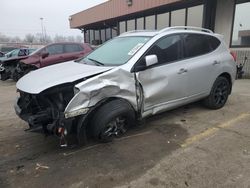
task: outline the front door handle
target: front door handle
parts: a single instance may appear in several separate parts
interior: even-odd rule
[[[215,60],[213,63],[213,65],[219,65],[220,63],[220,61]]]
[[[181,68],[178,73],[178,74],[182,74],[187,72],[188,70],[184,68]]]

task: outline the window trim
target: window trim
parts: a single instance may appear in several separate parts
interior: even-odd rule
[[[232,45],[233,33],[235,18],[236,6],[237,4],[241,4],[250,2],[249,0],[234,0],[234,3],[233,16],[231,28],[230,38],[230,42],[229,47],[232,48],[248,48],[250,47],[250,43],[249,45]]]
[[[168,35],[166,35],[155,41],[143,54],[132,67],[130,72],[141,72],[139,71],[135,71],[135,69],[136,65],[140,63],[145,56],[146,53],[160,40],[166,37],[168,37],[174,35],[180,35],[181,39],[181,51],[180,53],[181,59],[165,63],[159,64],[155,64],[151,66],[147,67],[143,70],[140,71],[142,71],[156,67],[165,65],[175,63],[181,61],[189,60],[190,59],[195,58],[206,55],[210,54],[214,52],[218,49],[221,44],[221,40],[220,40],[216,37],[211,35],[203,34],[199,34],[201,35],[205,35],[213,37],[217,39],[220,43],[215,49],[207,53],[196,56],[190,57],[185,58],[184,55],[184,50],[185,44],[184,37],[183,39],[184,34],[198,34],[196,33],[191,32],[189,33],[175,33]]]
[[[130,72],[132,73],[133,72],[139,72],[149,69],[161,66],[168,64],[170,64],[180,61],[184,60],[183,59],[183,49],[184,51],[183,47],[184,49],[183,40],[183,33],[174,33],[172,34],[166,35],[160,38],[153,43],[141,56],[137,61],[138,62],[134,63],[133,67],[132,67]],[[159,64],[155,64],[151,66],[147,67],[143,70],[139,71],[135,71],[135,67],[141,62],[143,58],[145,58],[146,53],[148,53],[148,52],[158,41],[163,39],[167,37],[173,36],[174,35],[179,35],[181,39],[181,44],[180,48],[181,50],[180,55],[181,59],[169,62]]]

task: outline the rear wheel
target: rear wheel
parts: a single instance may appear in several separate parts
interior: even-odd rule
[[[205,106],[211,109],[217,109],[222,108],[225,104],[228,98],[228,96],[230,92],[230,86],[231,88],[229,81],[224,77],[218,77],[215,81],[214,83],[211,91],[210,94],[204,101]]]
[[[135,114],[133,108],[127,103],[121,100],[114,100],[105,104],[98,109],[95,113],[92,119],[92,131],[93,135],[98,141],[105,142],[109,142],[113,140],[115,136],[116,137],[122,136],[128,129],[130,126],[134,124],[135,118]]]

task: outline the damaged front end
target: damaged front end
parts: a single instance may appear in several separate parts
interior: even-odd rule
[[[15,81],[17,81],[23,76],[29,72],[33,70],[37,69],[37,67],[33,65],[26,64],[20,61],[22,59],[24,59],[24,57],[22,58],[16,58],[8,60],[6,60],[0,63],[0,76],[2,81],[4,81],[8,79],[12,79]]]
[[[18,60],[10,60],[2,62],[0,64],[0,77],[2,81],[4,81],[11,78],[15,71],[17,64]]]
[[[30,94],[19,90],[20,95],[17,100],[15,106],[15,111],[18,116],[29,124],[29,131],[37,132],[42,131],[47,135],[52,135],[50,134],[56,135],[60,137],[64,137],[69,133],[74,132],[73,128],[75,123],[74,118],[69,118],[65,119],[64,110],[66,106],[73,97],[74,93],[73,84],[63,84],[65,85],[58,86],[44,91],[38,94]]]

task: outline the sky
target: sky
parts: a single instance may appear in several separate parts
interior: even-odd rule
[[[41,18],[43,18],[43,24],[45,28],[47,35],[53,36],[57,35],[69,36],[74,35],[72,36],[82,35],[80,30],[74,29],[70,29],[68,20],[69,16],[76,13],[84,10],[106,1],[107,0],[1,0],[0,5],[0,33],[11,37],[18,36],[22,38],[29,33],[34,34],[42,32],[41,22]]]

